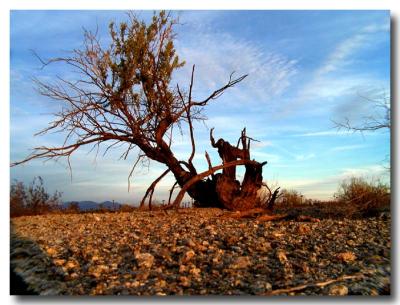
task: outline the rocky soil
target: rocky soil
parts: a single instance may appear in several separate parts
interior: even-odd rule
[[[175,211],[137,211],[129,213],[77,214],[18,217],[11,220],[11,267],[27,284],[30,290],[42,295],[97,295],[101,294],[122,295],[375,295],[390,294],[390,276],[391,272],[390,255],[391,244],[390,231],[390,215],[361,219],[323,219],[319,222],[283,221],[263,221],[251,219],[234,219],[231,213],[217,209],[183,209]]]

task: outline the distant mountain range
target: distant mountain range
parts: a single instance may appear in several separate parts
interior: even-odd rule
[[[95,210],[100,208],[101,207],[112,210],[115,209],[119,209],[121,205],[120,203],[116,202],[113,203],[112,201],[106,201],[99,203],[92,201],[67,201],[69,202],[65,202],[61,205],[65,208],[69,208],[70,203],[77,202],[80,210],[82,211]]]

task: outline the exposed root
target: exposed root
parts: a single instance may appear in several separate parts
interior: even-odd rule
[[[359,274],[355,275],[348,275],[337,278],[338,279],[333,279],[322,282],[315,283],[311,283],[298,286],[289,288],[279,289],[273,290],[265,293],[264,295],[279,295],[281,294],[295,292],[314,287],[318,287],[322,288],[333,283],[348,280],[360,280],[365,278],[366,277],[362,274]]]
[[[300,221],[307,222],[305,221],[314,222],[320,222],[320,219],[305,215],[299,215],[295,218],[296,221]]]
[[[245,211],[238,211],[227,214],[224,214],[223,218],[224,217],[237,219],[248,218],[254,218],[258,221],[268,221],[289,220],[293,220],[301,222],[320,222],[320,219],[314,218],[310,216],[304,215],[281,214],[273,214],[267,209],[259,208],[255,208]]]
[[[281,214],[271,215],[265,214],[256,218],[257,221],[268,221],[283,220],[287,218],[289,216],[286,214]]]
[[[229,215],[232,218],[238,218],[236,219],[245,218],[252,218],[258,215],[262,214],[266,212],[265,209],[259,208],[254,208],[256,209],[252,209],[245,211],[236,211]]]

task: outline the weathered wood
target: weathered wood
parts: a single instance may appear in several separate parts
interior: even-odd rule
[[[216,166],[191,178],[181,189],[174,201],[172,205],[174,207],[178,207],[182,200],[185,193],[196,183],[200,181],[206,177],[216,172],[216,171],[234,166],[257,163],[256,161],[248,160],[237,160],[231,162]]]

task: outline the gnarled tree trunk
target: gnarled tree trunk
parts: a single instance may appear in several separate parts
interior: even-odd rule
[[[195,200],[195,206],[200,207],[216,207],[225,208],[231,210],[246,210],[255,208],[271,206],[271,202],[266,203],[261,200],[259,196],[259,191],[263,184],[262,169],[266,162],[260,163],[250,159],[250,141],[253,139],[246,137],[246,131],[244,128],[236,146],[231,145],[228,141],[221,139],[215,142],[211,129],[210,136],[211,143],[213,147],[218,149],[219,156],[222,160],[222,165],[212,168],[207,154],[210,170],[200,174],[194,175],[182,184],[178,179],[178,183],[182,188],[175,201],[172,206],[178,206],[183,197],[183,194],[187,191],[190,196]],[[245,174],[242,182],[236,179],[236,165],[245,165]],[[214,174],[218,169],[222,169],[222,173]],[[203,179],[208,176],[212,176],[205,180]],[[241,143],[241,148],[238,147]]]

